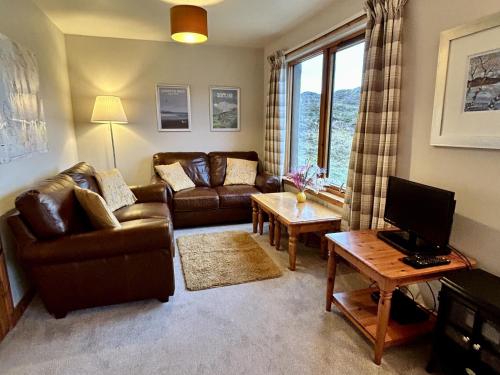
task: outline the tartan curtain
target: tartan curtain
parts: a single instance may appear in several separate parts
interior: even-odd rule
[[[342,224],[344,229],[354,230],[383,228],[385,224],[383,218],[384,214],[388,176],[395,174],[400,103],[401,69],[401,40],[404,6],[408,0],[366,0],[367,26],[365,37],[365,61],[359,115],[354,136],[350,161]]]
[[[285,56],[283,51],[278,51],[267,58],[270,64],[270,75],[267,100],[265,126],[265,148],[264,165],[265,171],[274,175],[282,176],[284,172],[285,132],[286,124],[286,114],[285,107],[286,103],[285,82]]]

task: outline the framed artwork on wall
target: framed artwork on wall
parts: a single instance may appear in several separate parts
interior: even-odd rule
[[[454,28],[441,33],[435,92],[434,107],[431,137],[431,145],[439,146],[496,149],[500,149],[500,12],[478,20],[472,23]]]
[[[157,113],[158,131],[191,131],[191,117],[190,94],[190,89],[188,85],[179,85],[157,84],[156,89]]]
[[[235,87],[210,87],[210,117],[211,131],[240,131],[240,89]]]
[[[6,164],[22,158],[30,157],[36,153],[45,153],[49,151],[47,131],[47,125],[45,119],[43,102],[41,94],[38,65],[36,57],[33,52],[4,35],[0,33],[0,164]]]

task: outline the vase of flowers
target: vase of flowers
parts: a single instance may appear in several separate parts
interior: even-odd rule
[[[309,189],[316,193],[323,187],[321,183],[325,170],[313,164],[309,163],[306,165],[299,168],[286,175],[299,191],[296,196],[297,202],[300,203],[304,203],[307,198],[305,192],[306,189]]]

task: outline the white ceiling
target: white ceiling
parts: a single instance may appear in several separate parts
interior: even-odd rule
[[[70,34],[161,41],[170,41],[169,8],[176,4],[187,4],[203,6],[208,12],[209,44],[263,47],[272,38],[283,33],[302,21],[321,11],[336,0],[34,0],[37,4],[60,29],[63,33]]]

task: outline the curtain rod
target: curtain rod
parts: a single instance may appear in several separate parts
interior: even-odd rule
[[[344,20],[332,27],[325,31],[294,47],[284,51],[285,56],[297,51],[324,38],[333,33],[338,31],[343,28],[348,27],[361,21],[366,17],[366,11],[360,11],[354,15]]]

